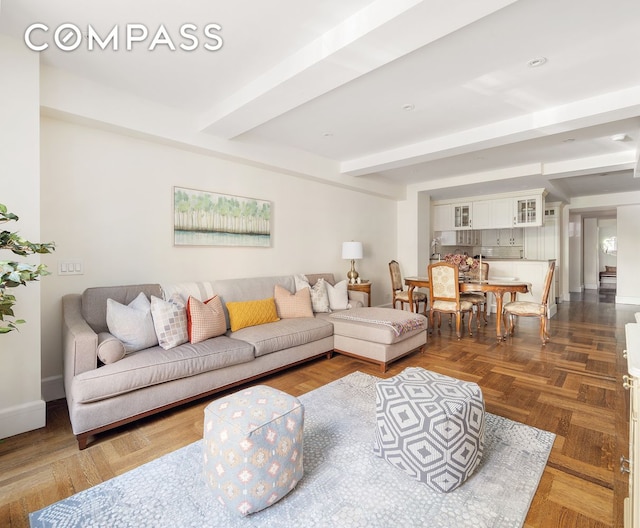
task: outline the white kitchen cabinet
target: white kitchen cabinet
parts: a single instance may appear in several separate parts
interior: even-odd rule
[[[507,228],[513,226],[513,216],[514,200],[511,198],[504,198],[500,199],[491,200],[491,228]]]
[[[482,200],[478,201],[474,201],[472,207],[472,225],[473,229],[489,229],[496,226],[492,225],[492,217],[494,200]]]
[[[543,222],[543,203],[542,194],[535,194],[537,195],[526,196],[515,198],[513,202],[514,206],[513,212],[514,216],[513,226],[518,227],[541,226]]]
[[[509,229],[500,229],[500,233],[501,245],[516,246],[523,246],[523,228],[511,228]]]
[[[451,204],[444,204],[442,205],[435,205],[433,208],[433,231],[448,231],[453,229],[453,223],[452,208]]]
[[[525,255],[526,259],[541,259],[546,260],[558,258],[559,248],[559,226],[558,217],[559,213],[557,207],[545,208],[544,217],[544,225],[540,227],[534,227],[522,229],[525,235],[524,243]]]
[[[513,224],[513,198],[506,198],[504,199],[499,199],[481,200],[472,202],[472,220],[471,224],[473,229],[511,228]]]
[[[531,259],[535,260],[543,258],[541,248],[542,243],[540,239],[542,235],[542,228],[528,228],[525,230],[524,245],[524,255],[526,259]]]
[[[453,229],[471,229],[472,225],[472,206],[471,202],[469,203],[452,204],[453,218]]]
[[[523,246],[523,228],[509,228],[507,229],[494,229],[484,230],[482,233],[482,246],[500,246],[504,247],[509,246]]]
[[[456,244],[464,246],[476,246],[481,244],[480,235],[480,231],[476,230],[459,230],[455,232],[456,234]]]

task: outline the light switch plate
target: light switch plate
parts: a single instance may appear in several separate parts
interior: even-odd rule
[[[83,265],[82,261],[78,259],[58,261],[58,275],[83,275]]]

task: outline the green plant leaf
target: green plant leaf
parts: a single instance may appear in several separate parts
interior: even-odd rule
[[[37,281],[41,276],[50,275],[44,263],[39,265],[20,262],[1,261],[0,266],[0,319],[3,323],[0,327],[0,335],[17,329],[16,325],[25,323],[23,319],[8,321],[4,318],[14,318],[13,307],[16,301],[15,296],[6,293],[6,289],[28,284],[26,282]],[[0,232],[0,249],[7,249],[20,256],[27,256],[33,254],[41,254],[50,253],[55,250],[54,242],[44,243],[33,243],[21,237],[17,233],[4,230]],[[18,216],[8,211],[7,207],[0,203],[0,223],[19,220]]]

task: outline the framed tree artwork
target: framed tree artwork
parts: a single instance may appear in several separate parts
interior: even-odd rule
[[[272,207],[271,202],[257,199],[178,187],[174,187],[174,246],[230,246],[271,247],[271,221]]]

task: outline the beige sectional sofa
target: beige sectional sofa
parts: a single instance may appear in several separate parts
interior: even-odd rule
[[[303,317],[289,318],[231,331],[226,303],[248,301],[273,297],[275,285],[279,285],[292,292],[296,291],[295,276],[280,276],[165,285],[155,284],[90,288],[79,294],[70,294],[63,297],[64,382],[72,428],[81,450],[85,448],[90,436],[195,399],[239,385],[288,367],[323,356],[331,357],[334,347],[333,325],[329,317]],[[185,300],[190,296],[205,302],[214,293],[220,297],[226,318],[226,333],[194,344],[188,342],[166,350],[158,345],[133,352],[116,361],[103,364],[99,360],[99,347],[110,346],[114,341],[107,325],[107,298],[126,306],[140,294],[166,299],[178,292]],[[367,293],[349,291],[350,307],[367,306]],[[333,274],[306,275],[312,285],[320,278],[334,285]]]

